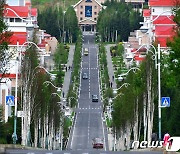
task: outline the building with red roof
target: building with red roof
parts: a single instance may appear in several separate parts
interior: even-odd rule
[[[157,6],[164,7],[171,7],[175,6],[176,2],[176,0],[149,0],[149,6],[154,7],[154,6],[157,7]]]
[[[151,39],[157,43],[160,43],[161,48],[166,48],[167,46],[167,41],[172,39],[175,34],[174,29],[174,28],[176,25],[177,24],[173,21],[174,15],[173,17],[172,9],[176,4],[177,1],[175,0],[149,0],[149,5],[151,12],[150,20],[152,21],[152,26],[151,24],[152,29],[153,39]]]

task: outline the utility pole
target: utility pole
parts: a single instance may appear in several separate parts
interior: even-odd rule
[[[158,109],[159,113],[158,111],[159,117],[158,115],[159,119],[159,141],[161,141],[161,81],[160,66],[160,44],[158,44]]]
[[[15,85],[15,103],[14,118],[14,131],[12,135],[13,140],[13,144],[16,144],[17,136],[16,130],[17,122],[17,97],[18,83],[18,68],[19,66],[18,61],[19,47],[19,42],[17,42],[17,53],[16,57],[17,55],[16,60],[16,78],[15,82],[16,80]]]

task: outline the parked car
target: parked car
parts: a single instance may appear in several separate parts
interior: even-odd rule
[[[83,73],[82,78],[84,79],[88,79],[88,77],[87,73]]]
[[[94,138],[92,141],[93,148],[103,148],[103,140],[100,138]]]
[[[92,95],[92,102],[98,102],[98,95]]]

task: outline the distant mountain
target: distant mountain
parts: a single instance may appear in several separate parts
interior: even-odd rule
[[[72,5],[74,5],[80,0],[32,0],[32,3],[33,7],[36,7],[40,9],[47,8],[45,7],[59,5],[63,7],[67,8]]]
[[[72,5],[74,5],[79,1],[81,0],[32,0],[32,4],[34,7],[41,8],[45,8],[49,6],[52,6],[59,5],[66,8]],[[102,3],[107,0],[95,0],[99,2],[100,3]]]

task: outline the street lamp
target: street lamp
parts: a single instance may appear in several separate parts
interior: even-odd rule
[[[127,86],[131,85],[129,83],[125,83],[123,84],[117,89],[113,89],[113,93],[116,94],[117,94],[117,91],[120,90],[124,85],[127,89]]]
[[[136,69],[137,70],[141,70],[137,67],[133,67],[129,69],[128,72],[118,75],[118,78],[116,78],[120,81],[121,81],[125,78],[122,77],[128,75],[128,74],[132,69],[135,74]]]
[[[49,81],[46,81],[42,84],[50,84],[55,88],[57,89],[57,92],[61,92],[62,90],[62,88],[60,87],[56,87],[53,83]]]
[[[154,57],[158,60],[157,61],[156,69],[158,65],[158,120],[159,126],[158,124],[159,132],[159,140],[161,140],[161,80],[160,76],[161,78],[160,69],[160,44],[158,44],[158,53],[156,52],[155,53],[155,54],[157,53],[158,55],[158,59],[157,57]],[[149,22],[150,23],[146,23],[150,25],[146,28],[148,33],[149,29],[150,30],[149,35],[150,33],[150,42],[151,44],[152,34],[153,36],[152,31],[153,25],[152,23],[156,20],[163,14],[168,12],[172,13],[172,10],[169,10],[165,11],[160,14],[152,20],[151,18]],[[154,47],[155,51],[156,51],[156,49]],[[170,19],[167,15],[166,16]],[[152,44],[151,46],[153,46]]]
[[[44,70],[46,73],[50,75],[52,80],[54,80],[55,79],[57,74],[50,73],[45,67],[38,65],[40,66],[36,66],[34,70],[34,71],[39,68]]]

